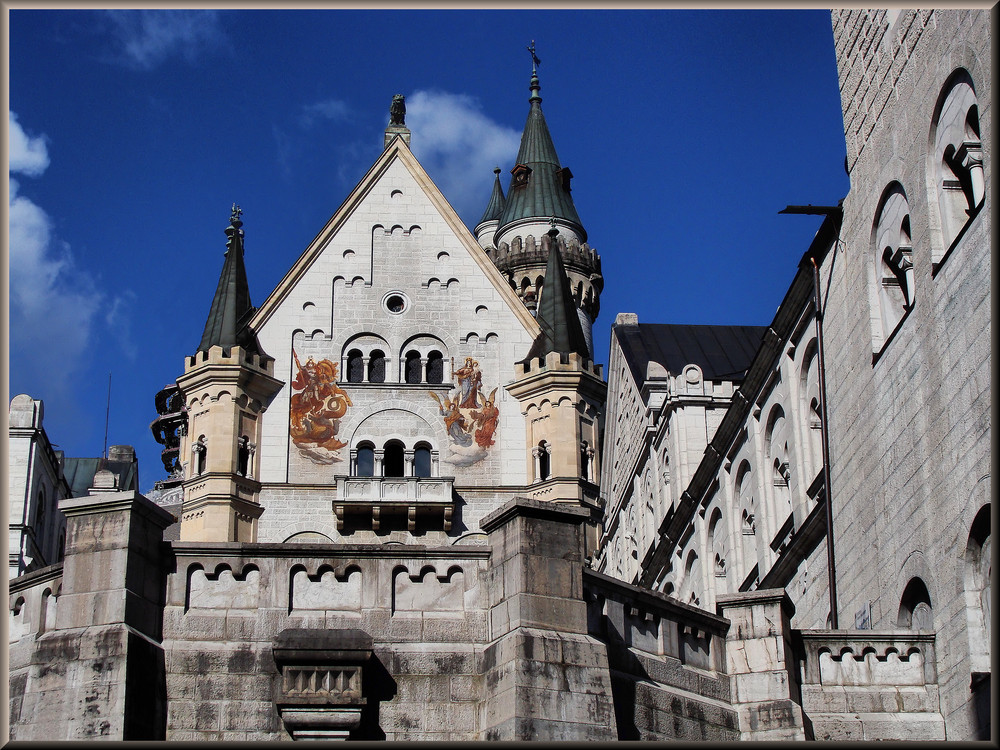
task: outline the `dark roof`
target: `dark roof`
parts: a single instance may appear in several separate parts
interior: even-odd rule
[[[575,225],[583,241],[587,238],[570,195],[568,170],[563,172],[541,108],[540,88],[537,76],[533,74],[530,87],[533,95],[529,98],[530,108],[520,144],[515,172],[521,164],[531,169],[526,184],[512,185],[508,190],[505,207],[499,219],[498,233],[506,225],[517,220],[529,218],[539,218],[547,220],[552,217],[560,218]]]
[[[505,206],[505,199],[500,180],[500,174],[501,170],[498,166],[494,171],[495,175],[495,180],[492,193],[485,211],[479,223],[480,224],[493,220],[498,220],[502,214]]]
[[[760,345],[767,326],[692,325],[674,324],[649,324],[627,325],[615,324],[612,328],[613,333],[619,340],[623,354],[635,380],[640,385],[645,381],[647,366],[650,361],[656,361],[672,374],[679,374],[689,363],[701,367],[704,378],[714,380],[726,379],[741,380]]]
[[[107,460],[102,468],[100,458],[63,458],[63,473],[71,492],[71,497],[82,497],[88,495],[88,491],[94,486],[94,477],[101,468],[107,469],[118,477],[117,489],[125,491],[130,490],[138,491],[138,465],[134,460],[124,461]]]
[[[589,348],[582,327],[555,236],[556,232],[552,231],[549,236],[549,252],[542,291],[536,314],[536,318],[541,330],[532,345],[526,358],[542,357],[553,351],[567,354],[576,352],[586,359],[590,358]]]
[[[208,351],[213,345],[228,348],[238,345],[255,352],[259,353],[255,335],[246,325],[254,310],[251,302],[244,261],[243,232],[238,208],[234,206],[234,211],[226,231],[228,238],[225,259],[198,351]]]

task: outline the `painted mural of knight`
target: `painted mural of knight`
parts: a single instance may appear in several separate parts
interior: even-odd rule
[[[352,404],[350,397],[336,384],[338,365],[325,358],[317,362],[310,357],[303,366],[293,349],[297,372],[292,382],[293,393],[291,397],[289,430],[292,440],[302,455],[319,464],[329,464],[343,460],[338,451],[348,444],[337,437],[341,419]]]

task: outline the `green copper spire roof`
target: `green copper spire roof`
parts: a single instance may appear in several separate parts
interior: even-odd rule
[[[570,223],[580,236],[581,241],[586,241],[586,236],[570,194],[570,184],[571,172],[561,166],[541,108],[540,85],[534,65],[530,84],[529,113],[522,135],[516,165],[512,171],[512,178],[504,210],[499,219],[498,234],[509,224],[519,220],[535,218],[543,220],[555,217]],[[538,64],[533,51],[533,63]]]
[[[549,230],[550,244],[544,283],[536,315],[541,331],[533,343],[526,359],[542,357],[553,351],[566,354],[576,353],[585,358],[590,359],[589,349],[572,295],[571,288],[556,240],[558,230],[554,227]]]
[[[224,264],[199,347],[197,351],[206,351],[213,346],[231,347],[240,346],[259,354],[259,348],[254,333],[245,325],[254,310],[251,302],[244,261],[243,234],[240,208],[234,204],[229,225],[225,231],[228,238]]]
[[[498,167],[494,169],[495,177],[495,181],[492,193],[485,211],[479,223],[480,224],[493,220],[499,220],[503,212],[506,203],[500,180],[501,169]]]

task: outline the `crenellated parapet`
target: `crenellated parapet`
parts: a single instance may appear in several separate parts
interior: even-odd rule
[[[525,237],[516,236],[509,242],[502,242],[495,247],[487,249],[487,254],[505,276],[529,309],[534,309],[542,288],[551,239],[547,234],[537,240],[532,234]],[[581,243],[576,237],[565,238],[561,235],[556,238],[563,262],[572,283],[574,301],[593,321],[599,313],[599,296],[603,290],[604,280],[601,270],[601,259],[599,254],[585,242]]]

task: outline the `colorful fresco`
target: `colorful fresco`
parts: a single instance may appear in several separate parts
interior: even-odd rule
[[[457,389],[442,400],[436,393],[430,392],[431,396],[437,403],[449,436],[450,462],[457,465],[469,465],[477,463],[487,456],[488,449],[495,444],[494,437],[499,423],[499,410],[495,404],[497,388],[493,388],[488,397],[483,396],[482,374],[478,361],[470,357],[466,357],[464,366],[453,372],[458,385]]]
[[[303,366],[294,350],[292,351],[298,373],[291,383],[293,391],[290,404],[290,433],[293,443],[305,457],[316,463],[329,464],[343,460],[338,454],[341,448],[348,445],[337,437],[341,419],[352,404],[348,395],[336,383],[338,365],[325,358],[317,362],[310,357]]]

